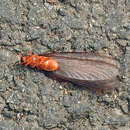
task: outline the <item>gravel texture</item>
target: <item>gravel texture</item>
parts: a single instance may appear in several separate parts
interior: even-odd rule
[[[0,0],[0,130],[58,130],[115,130],[113,129],[122,130],[130,130],[130,18],[130,0]],[[104,51],[117,59],[121,63],[120,76],[121,80],[118,88],[104,95],[99,95],[85,90],[79,89],[73,84],[59,82],[49,78],[42,72],[35,69],[27,68],[21,65],[15,65],[16,62],[20,60],[19,53],[23,54],[27,54],[30,52],[41,54],[45,52],[62,51],[60,52],[69,51],[90,51]]]

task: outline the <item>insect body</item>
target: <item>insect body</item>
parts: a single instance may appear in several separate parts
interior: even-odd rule
[[[21,59],[24,65],[27,66],[28,66],[28,65],[32,68],[36,67],[38,70],[53,71],[57,70],[59,66],[59,65],[57,61],[49,57],[41,56],[40,56],[36,54],[32,55],[26,56],[22,56],[22,59]]]
[[[69,81],[79,85],[98,90],[102,90],[106,89],[108,90],[115,87],[118,87],[119,83],[117,79],[117,77],[119,74],[119,64],[116,60],[109,56],[109,57],[104,55],[100,55],[96,53],[78,52],[71,52],[73,53],[67,52],[63,52],[59,53],[49,53],[41,55],[36,55],[38,54],[26,56],[22,56],[23,65],[28,66],[28,65],[33,68],[35,67],[39,70],[43,70],[50,71],[51,77],[52,77],[63,80],[64,81]]]

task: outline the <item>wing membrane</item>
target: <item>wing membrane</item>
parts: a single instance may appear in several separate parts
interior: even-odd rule
[[[71,60],[73,59],[66,59],[56,58],[52,57],[55,59],[59,62],[60,67],[57,71],[53,72],[58,75],[60,75],[66,78],[74,79],[85,80],[91,81],[100,80],[106,80],[111,79],[111,78],[116,76],[118,72],[118,69],[109,64],[97,62],[93,61],[85,60],[80,61],[75,59]]]
[[[75,53],[50,53],[45,55],[45,56],[49,56],[56,60],[59,64],[59,69],[51,73],[54,75],[54,76],[61,79],[70,81],[83,86],[91,86],[95,88],[108,88],[116,86],[117,82],[116,76],[119,74],[119,66],[118,62],[110,57],[102,56],[92,53],[92,55],[89,53],[79,53],[73,52]]]

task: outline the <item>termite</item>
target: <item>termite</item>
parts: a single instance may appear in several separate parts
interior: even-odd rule
[[[60,52],[58,53],[47,53],[42,55],[32,54],[28,56],[21,56],[21,60],[22,62],[25,66],[29,66],[32,68],[36,67],[39,71],[40,70],[50,71],[51,77],[56,77],[54,78],[60,79],[65,81],[69,81],[75,84],[97,90],[108,90],[118,86],[118,84],[119,86],[117,77],[119,74],[119,70],[120,66],[117,60],[114,59],[110,56],[101,55],[97,53],[77,52]]]

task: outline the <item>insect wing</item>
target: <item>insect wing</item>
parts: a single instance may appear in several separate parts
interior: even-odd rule
[[[86,53],[51,53],[46,56],[50,56],[54,59],[59,63],[59,69],[51,73],[54,75],[54,76],[61,79],[70,81],[83,86],[92,86],[96,88],[107,87],[107,88],[111,87],[115,87],[115,85],[117,81],[116,77],[119,73],[118,69],[119,65],[118,65],[117,61],[116,61],[110,57],[103,56],[92,54],[93,55]]]

